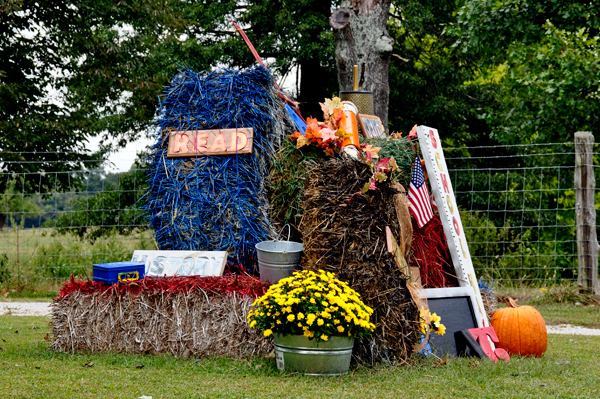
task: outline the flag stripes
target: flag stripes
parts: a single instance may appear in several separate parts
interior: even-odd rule
[[[431,207],[431,202],[425,179],[424,173],[422,168],[420,159],[417,154],[412,174],[409,190],[408,199],[411,205],[410,210],[417,221],[418,228],[422,228],[433,216],[433,211]]]

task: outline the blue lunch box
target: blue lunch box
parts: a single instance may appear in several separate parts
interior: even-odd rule
[[[145,268],[145,264],[139,262],[126,261],[122,262],[118,262],[101,264],[93,264],[93,280],[99,282],[108,283],[110,284],[120,282],[124,283],[126,282],[135,281],[144,278]]]

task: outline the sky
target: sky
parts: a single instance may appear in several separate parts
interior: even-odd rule
[[[135,141],[130,143],[124,148],[115,153],[112,153],[108,158],[108,162],[105,167],[106,172],[115,173],[124,172],[128,171],[135,160],[138,152],[144,151],[147,146],[154,144],[154,140],[143,137]],[[99,148],[100,141],[100,137],[94,137],[89,140],[90,148],[93,152]]]

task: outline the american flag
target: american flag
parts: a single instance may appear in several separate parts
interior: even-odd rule
[[[425,180],[424,174],[419,157],[417,154],[412,174],[408,197],[408,199],[411,205],[410,210],[417,221],[418,227],[422,228],[433,216],[429,194]]]

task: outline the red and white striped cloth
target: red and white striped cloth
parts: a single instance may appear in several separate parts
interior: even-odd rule
[[[411,205],[410,210],[417,221],[418,228],[421,228],[430,221],[433,216],[433,211],[431,206],[431,202],[424,174],[419,157],[417,154],[412,174],[408,195],[408,199]]]

